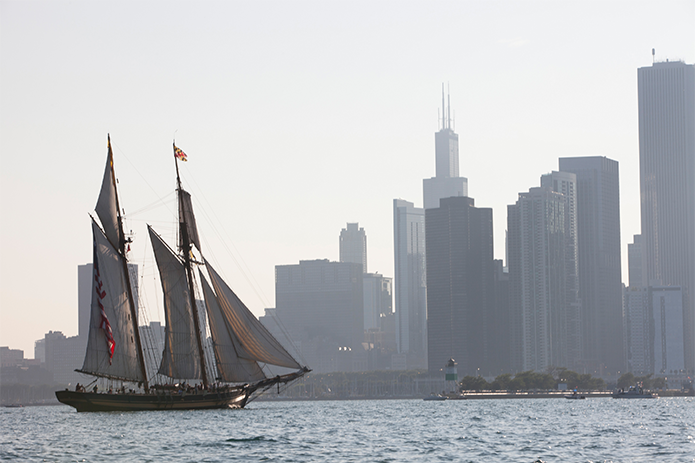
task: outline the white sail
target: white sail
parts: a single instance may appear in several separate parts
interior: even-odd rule
[[[239,342],[237,353],[240,358],[257,361],[273,365],[291,368],[302,368],[297,362],[257,319],[222,279],[206,260],[205,264],[209,272],[214,289],[223,315]]]
[[[109,139],[108,148],[108,155],[100,193],[95,208],[95,210],[100,220],[107,238],[116,249],[119,248],[121,236],[120,228],[118,222],[118,211],[116,189],[114,182],[115,176],[113,172],[113,156]]]
[[[240,358],[236,355],[239,343],[230,327],[230,323],[226,320],[215,295],[201,271],[200,278],[202,283],[203,291],[213,343],[213,347],[219,375],[222,381],[229,382],[249,382],[264,379],[265,376],[257,362]]]
[[[138,360],[137,348],[134,337],[134,328],[138,322],[131,319],[131,309],[128,294],[128,285],[121,256],[111,244],[97,224],[93,222],[92,226],[94,242],[93,255],[93,264],[94,274],[89,335],[87,350],[83,366],[81,371],[98,376],[135,381],[143,381],[142,370]]]
[[[190,243],[194,244],[200,251],[201,247],[196,224],[195,217],[193,212],[191,194],[180,188],[179,193],[181,199],[179,203],[179,221],[187,225],[187,230]],[[180,236],[180,246],[183,247],[183,236]]]
[[[149,233],[158,267],[164,296],[165,322],[165,345],[159,373],[172,378],[183,379],[200,379],[202,375],[198,350],[194,329],[193,317],[190,305],[189,289],[184,267],[179,259],[152,229],[148,227]]]

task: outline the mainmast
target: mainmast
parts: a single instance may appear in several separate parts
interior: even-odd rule
[[[116,205],[117,218],[119,234],[118,251],[122,257],[124,275],[127,286],[130,305],[130,313],[134,328],[133,330],[135,343],[142,376],[145,393],[149,392],[149,387],[143,352],[139,330],[138,308],[134,303],[133,294],[125,248],[126,248],[126,241],[123,229],[121,212],[118,197],[116,180],[115,179],[115,172],[113,168],[113,155],[110,140],[110,133],[107,137],[109,161],[111,165],[111,180],[114,188]]]
[[[202,341],[200,325],[200,320],[194,291],[192,270],[191,265],[191,238],[188,232],[188,227],[182,196],[182,189],[178,166],[178,158],[176,155],[176,147],[174,142],[174,154],[177,178],[177,185],[179,208],[179,231],[181,238],[182,252],[184,260],[184,265],[188,279],[189,295],[196,337],[201,364],[203,385],[207,388],[209,384],[207,374],[205,354]]]

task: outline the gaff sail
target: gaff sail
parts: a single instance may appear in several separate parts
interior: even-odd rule
[[[159,373],[172,378],[183,379],[200,379],[202,375],[190,301],[188,285],[184,266],[179,259],[154,231],[148,226],[149,235],[151,240],[159,272],[164,298],[165,322],[165,345]]]
[[[106,236],[114,248],[118,249],[121,242],[121,228],[118,222],[118,213],[117,196],[115,184],[115,175],[113,169],[113,156],[109,137],[108,144],[108,154],[101,189],[95,209],[103,227]]]
[[[203,274],[199,272],[207,311],[209,324],[213,341],[213,347],[218,373],[221,380],[227,382],[250,382],[264,379],[265,375],[256,361],[239,358],[237,354],[239,343],[223,313],[212,289]]]
[[[128,286],[123,269],[122,257],[109,241],[97,224],[93,221],[92,225],[94,246],[93,251],[93,269],[94,273],[88,345],[81,372],[103,377],[133,381],[143,381],[142,368],[139,363],[134,330],[136,323],[131,317],[130,299],[128,295]],[[113,343],[113,353],[111,357],[111,343]]]
[[[283,367],[301,369],[300,365],[268,331],[250,311],[232,290],[221,278],[206,259],[205,264],[210,276],[220,307],[222,315],[238,340],[237,355],[241,358]]]
[[[195,217],[193,211],[191,195],[183,189],[179,189],[179,194],[180,198],[179,205],[179,222],[186,225],[186,229],[190,243],[194,244],[200,252],[201,248]],[[179,246],[182,247],[184,246],[183,236],[179,236]]]

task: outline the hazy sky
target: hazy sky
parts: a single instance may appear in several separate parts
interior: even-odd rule
[[[0,289],[0,344],[24,350],[26,358],[33,358],[33,342],[50,330],[77,335],[77,265],[91,262],[90,213],[95,205],[105,162],[107,133],[111,133],[122,206],[135,240],[130,258],[141,265],[142,291],[151,320],[164,319],[145,224],[150,223],[173,244],[175,225],[173,137],[190,158],[182,168],[183,183],[192,192],[205,254],[256,314],[274,305],[274,265],[319,258],[338,259],[338,235],[347,222],[358,222],[367,232],[369,271],[393,276],[393,198],[402,198],[422,206],[422,179],[434,176],[434,134],[437,130],[442,82],[448,83],[460,146],[460,170],[478,207],[493,207],[496,257],[503,258],[507,205],[516,202],[517,194],[539,184],[539,176],[558,168],[558,157],[600,155],[620,162],[622,251],[625,270],[627,244],[639,230],[637,68],[651,65],[653,47],[657,58],[695,62],[695,1],[400,2],[396,1],[159,2],[1,1],[0,6]]]

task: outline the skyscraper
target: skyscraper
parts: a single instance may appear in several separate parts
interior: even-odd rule
[[[633,235],[633,243],[628,243],[628,281],[630,287],[647,287],[648,283],[645,279],[646,275],[643,271],[643,254],[642,235]]]
[[[276,292],[276,314],[286,329],[292,342],[315,372],[326,373],[336,371],[353,371],[353,355],[361,349],[364,336],[364,302],[362,265],[357,263],[341,262],[332,262],[322,260],[300,261],[298,265],[278,265],[275,270]]]
[[[439,207],[439,200],[443,198],[468,195],[467,179],[459,176],[459,154],[458,135],[453,131],[451,123],[451,113],[450,104],[445,106],[444,92],[442,88],[442,127],[435,135],[436,176],[423,181],[424,209]]]
[[[645,287],[636,286],[626,288],[624,294],[625,334],[627,361],[627,371],[631,372],[636,375],[644,375],[653,373],[651,355],[653,348],[652,326],[653,322],[649,308],[649,288]]]
[[[622,336],[623,328],[620,233],[619,182],[619,163],[603,156],[584,157],[559,158],[559,169],[564,172],[570,172],[576,175],[576,193],[579,278],[579,296],[582,308],[581,316],[583,337],[583,366],[587,373],[614,374],[625,371],[626,363]]]
[[[94,290],[94,279],[93,264],[86,264],[82,265],[78,265],[78,335],[86,339],[89,333],[89,325],[91,314],[91,309],[92,293]]]
[[[564,277],[566,310],[563,316],[564,331],[566,337],[567,361],[576,367],[583,355],[582,348],[583,343],[582,336],[583,331],[582,324],[582,307],[579,296],[580,281],[579,264],[578,224],[579,220],[577,202],[578,178],[573,172],[554,172],[541,176],[541,187],[563,194],[565,201],[565,212],[564,216],[565,232],[565,248],[564,258],[565,272]]]
[[[641,230],[643,242],[643,270],[650,285],[657,281],[666,286],[680,286],[682,290],[685,350],[684,355],[686,370],[695,371],[695,66],[679,62],[656,62],[651,66],[638,69],[639,140],[640,158]]]
[[[382,317],[392,315],[393,306],[392,301],[392,278],[385,277],[378,273],[365,273],[363,276],[363,286],[364,306],[363,325],[365,331],[382,329]]]
[[[654,345],[653,350],[653,373],[663,375],[682,371],[684,367],[683,330],[682,292],[679,286],[658,287],[650,287],[650,301],[653,320]]]
[[[440,207],[426,210],[427,295],[428,321],[428,368],[431,374],[437,374],[452,357],[457,362],[459,372],[464,375],[489,374],[492,368],[490,344],[495,342],[489,334],[494,304],[493,228],[491,208],[474,208],[474,199],[466,197],[441,198]]]
[[[394,199],[394,240],[396,337],[397,349],[400,354],[405,354],[408,368],[427,368],[427,316],[425,250],[425,209],[414,207],[413,203],[399,199]]]
[[[509,290],[510,286],[509,274],[503,266],[503,260],[497,259],[493,261],[494,269],[494,298],[493,311],[488,318],[490,321],[489,339],[492,341],[488,343],[490,352],[489,361],[490,366],[489,371],[490,376],[496,376],[501,374],[514,372],[511,353],[512,349],[512,319],[511,319]]]
[[[363,228],[359,228],[359,223],[347,223],[347,227],[341,230],[339,245],[339,256],[340,262],[349,262],[362,264],[363,273],[367,273],[367,255],[366,234]]]
[[[519,354],[515,355],[516,370],[545,371],[549,366],[575,368],[578,361],[575,344],[576,334],[572,332],[576,325],[571,318],[576,309],[576,301],[572,300],[573,290],[572,275],[568,275],[568,260],[572,260],[572,251],[568,244],[568,201],[566,196],[548,187],[530,189],[528,193],[520,193],[517,203],[508,207],[509,271],[512,318],[517,328],[512,337],[512,348],[518,349]]]

